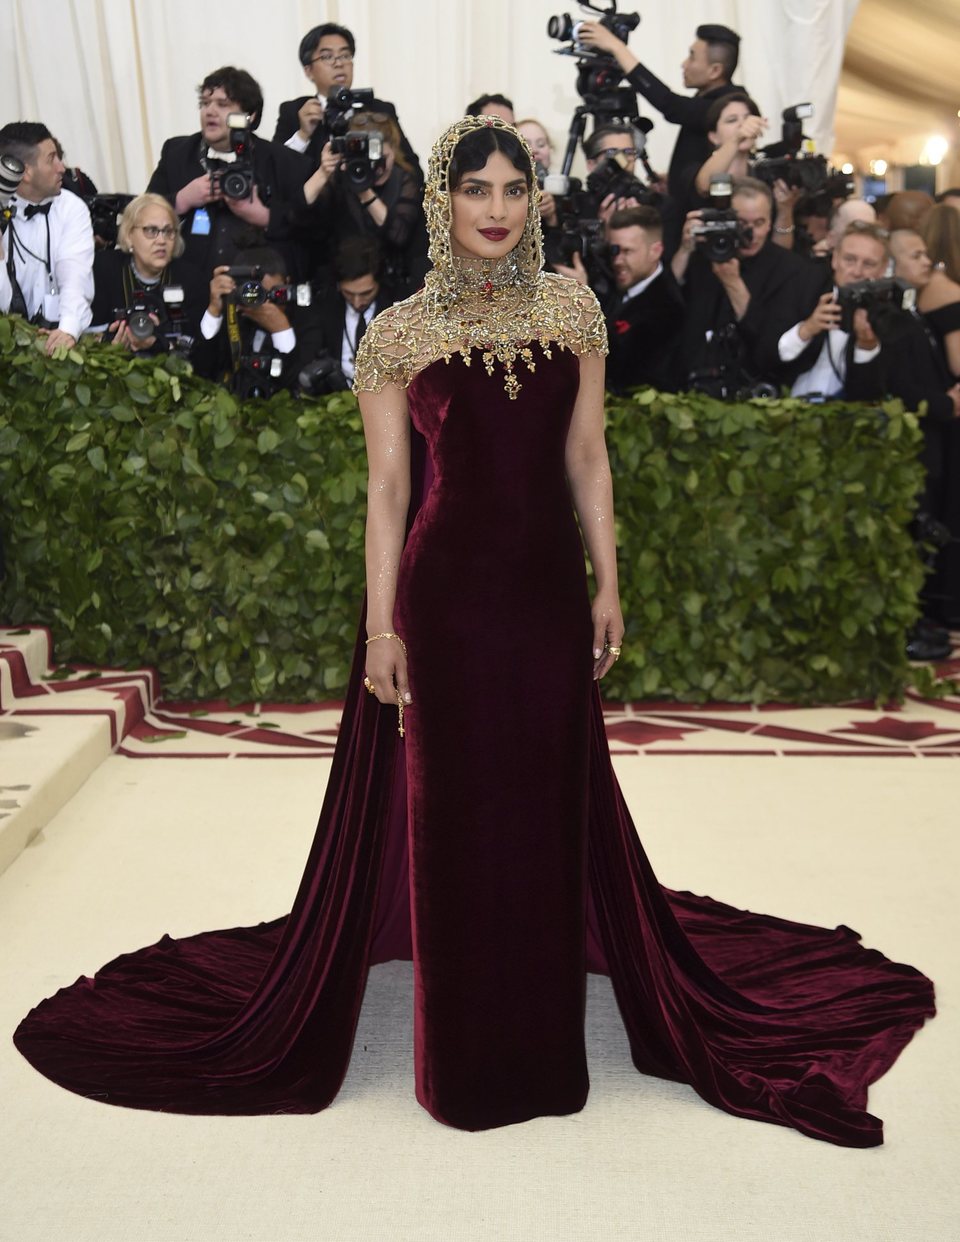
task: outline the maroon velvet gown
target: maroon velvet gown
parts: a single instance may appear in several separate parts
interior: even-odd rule
[[[259,926],[208,932],[129,953],[43,1002],[17,1028],[16,1046],[43,1074],[72,1091],[119,1105],[187,1113],[242,1114],[318,1111],[332,1102],[346,1073],[369,965],[412,957],[415,977],[415,1061],[418,1098],[435,1118],[460,1128],[479,1129],[580,1110],[588,1093],[583,1021],[587,970],[609,973],[638,1071],[688,1083],[706,1100],[734,1114],[784,1125],[838,1144],[861,1147],[882,1142],[882,1123],[865,1111],[867,1086],[887,1069],[934,1007],[932,985],[919,973],[860,946],[855,932],[787,922],[660,887],[646,860],[610,765],[598,693],[591,680],[592,636],[582,547],[564,473],[564,441],[578,385],[577,356],[557,348],[549,360],[535,347],[537,367],[511,402],[500,369],[488,377],[478,357],[434,362],[415,377],[409,389],[410,413],[427,449],[413,488],[417,499],[400,571],[395,625],[408,642],[412,696],[406,740],[397,739],[396,713],[362,692],[363,645],[359,638],[339,739],[314,844],[290,916]]]

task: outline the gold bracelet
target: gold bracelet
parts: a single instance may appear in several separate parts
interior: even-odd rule
[[[366,645],[381,639],[395,639],[400,645],[405,656],[407,655],[407,647],[402,638],[397,634],[393,632],[382,632],[365,639]]]

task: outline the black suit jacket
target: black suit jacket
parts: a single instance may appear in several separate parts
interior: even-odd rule
[[[683,377],[680,359],[680,343],[684,317],[683,298],[669,270],[665,268],[658,277],[639,294],[623,303],[608,316],[609,352],[606,371],[606,388],[612,392],[621,393],[631,388],[649,385],[661,391],[678,391]]]
[[[317,332],[315,354],[324,350],[333,356],[339,366],[341,357],[346,314],[346,303],[336,285],[326,285],[317,290],[314,301],[317,321]],[[374,317],[397,300],[395,292],[388,284],[380,283]]]
[[[690,259],[683,289],[687,309],[684,328],[684,363],[687,373],[715,366],[718,360],[718,339],[725,330],[731,333],[742,354],[743,367],[752,379],[781,384],[781,366],[776,346],[781,335],[809,312],[811,281],[820,279],[809,261],[768,241],[757,255],[740,260],[741,276],[751,294],[749,306],[741,320],[737,321],[727,294],[701,250],[697,247]]]
[[[262,239],[284,254],[293,280],[304,278],[304,262],[295,238],[296,226],[301,225],[306,210],[302,187],[310,172],[298,155],[282,146],[255,137],[251,145],[255,182],[261,201],[269,208],[269,222]],[[196,209],[182,216],[182,231],[186,245],[184,258],[202,271],[208,282],[214,266],[231,261],[238,248],[258,242],[256,231],[220,202],[206,207],[210,220],[210,232],[196,233]],[[199,133],[168,139],[163,145],[159,161],[146,190],[163,195],[174,205],[178,190],[206,172],[201,159],[206,150]]]
[[[300,371],[309,360],[316,356],[320,338],[319,317],[315,306],[307,307],[288,305],[283,308],[296,337],[295,348],[285,355],[275,349],[271,335],[267,333],[260,347],[259,354],[268,360],[276,357],[281,360],[281,374],[274,387],[296,388]],[[233,370],[233,364],[226,317],[224,316],[220,330],[215,337],[206,340],[198,330],[189,359],[198,375],[216,381],[228,380]],[[241,339],[241,353],[250,356],[258,325],[241,312],[238,317]]]
[[[131,269],[132,257],[123,251],[113,249],[98,251],[94,260],[94,297],[92,305],[92,325],[110,324],[116,319],[118,310],[127,306],[127,292],[136,286],[135,278],[125,281],[125,273]],[[179,286],[183,289],[184,299],[178,327],[184,335],[195,338],[199,331],[199,323],[208,300],[208,285],[199,276],[196,269],[181,258],[174,258],[168,266],[164,283],[169,286]],[[167,344],[159,340],[150,353],[166,352]]]
[[[307,95],[280,104],[273,142],[283,144],[300,129],[298,115],[300,109],[312,96]],[[402,150],[419,185],[423,184],[424,177],[418,158],[400,126],[395,106],[392,102],[378,99],[374,99],[365,111],[384,113],[392,118],[400,131]],[[325,120],[321,120],[310,139],[304,155],[308,161],[311,173],[318,166],[323,148],[332,136]]]

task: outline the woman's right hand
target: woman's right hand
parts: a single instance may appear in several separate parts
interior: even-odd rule
[[[408,680],[406,656],[399,641],[393,637],[377,639],[369,643],[366,649],[365,676],[373,684],[375,697],[383,704],[397,706],[399,692],[406,707],[412,703]]]

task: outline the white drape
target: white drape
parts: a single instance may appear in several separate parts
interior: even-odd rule
[[[296,54],[299,39],[313,25],[330,19],[349,26],[358,41],[355,86],[374,85],[379,95],[396,103],[404,129],[424,161],[434,136],[480,92],[499,91],[513,98],[519,114],[540,117],[561,149],[576,103],[574,64],[552,52],[557,45],[545,36],[546,18],[562,8],[552,0],[258,0],[211,4],[185,0],[0,0],[0,123],[17,119],[42,120],[64,143],[69,163],[80,165],[104,191],[137,192],[145,186],[164,138],[197,129],[195,87],[210,70],[227,63],[245,68],[259,80],[267,103],[260,133],[271,137],[279,102],[307,92]],[[824,152],[831,150],[833,118],[845,33],[858,0],[675,0],[669,5],[636,0],[643,21],[629,41],[635,53],[673,88],[682,91],[680,65],[699,22],[723,22],[744,37],[737,81],[750,88],[778,137],[780,109],[803,99],[814,102],[817,116],[808,128]],[[654,167],[666,167],[676,130],[648,111],[656,124],[648,143]]]

